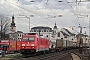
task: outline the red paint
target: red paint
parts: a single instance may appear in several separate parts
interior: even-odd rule
[[[49,47],[49,45],[48,41],[49,43],[48,39],[44,38],[40,38],[37,34],[24,34],[22,37],[21,42],[22,40],[22,44],[21,49],[28,49],[26,50],[30,49],[28,50],[33,49],[37,50],[42,49],[48,49]],[[24,41],[23,39],[26,38],[34,38],[34,41],[28,41],[30,40]]]
[[[21,49],[21,41],[17,40],[1,40],[0,45],[7,45],[8,47],[7,46],[7,51],[17,51]],[[0,50],[2,50],[4,49],[0,47]]]

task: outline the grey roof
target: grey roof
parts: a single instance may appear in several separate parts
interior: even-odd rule
[[[69,34],[74,36],[75,34],[70,32],[68,29],[64,28],[61,28],[65,30],[69,33]]]
[[[16,23],[11,23],[11,27],[16,27],[15,24]]]
[[[80,33],[75,36],[78,37],[80,35],[86,37],[88,37],[88,35],[80,34]]]
[[[35,27],[31,28],[32,29],[53,29],[49,27],[40,26]]]
[[[17,31],[17,33],[24,33],[21,31]]]
[[[40,26],[35,27],[31,28],[31,32],[33,28],[34,30],[38,29],[40,31],[43,29],[44,30],[48,29],[51,33],[52,32],[52,28],[48,27]]]
[[[69,36],[69,35],[62,31],[59,31],[65,36]]]

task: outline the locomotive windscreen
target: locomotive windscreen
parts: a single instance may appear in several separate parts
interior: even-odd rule
[[[24,41],[26,42],[27,41],[33,42],[34,41],[34,37],[24,37],[23,40]]]
[[[4,48],[2,47],[7,46],[8,48],[8,45],[6,44],[0,44],[0,48]]]

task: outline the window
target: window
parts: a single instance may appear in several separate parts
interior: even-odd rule
[[[23,40],[24,41],[28,41],[29,40],[28,37],[24,37]]]
[[[60,37],[60,32],[58,32],[58,37]]]
[[[38,32],[39,32],[38,28],[37,31]]]
[[[35,32],[36,32],[35,28],[34,31]]]
[[[20,36],[21,38],[21,33]]]
[[[34,30],[33,28],[31,32],[34,32]]]
[[[34,38],[33,37],[29,37],[29,41],[34,41]]]
[[[66,34],[64,37],[65,38],[67,38]]]
[[[48,28],[46,31],[49,32]]]
[[[62,37],[61,39],[63,39]]]
[[[34,41],[34,37],[25,37],[24,36],[23,41],[30,41],[30,42]]]
[[[56,31],[53,32],[56,33]]]
[[[18,35],[19,37],[19,34]]]
[[[48,35],[47,36],[48,38]]]
[[[44,32],[46,32],[46,29],[44,29]]]
[[[2,47],[7,46],[8,48],[8,45],[6,44],[0,44],[0,48],[4,48]]]
[[[42,31],[43,32],[44,32],[43,28]]]

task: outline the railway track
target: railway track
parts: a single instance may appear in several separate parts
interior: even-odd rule
[[[41,55],[37,56],[31,56],[26,58],[20,57],[21,58],[16,58],[4,59],[7,60],[71,60],[72,58],[71,54],[69,53],[77,52],[79,50],[77,49],[72,49],[74,50],[69,50],[58,52],[46,54]],[[1,59],[0,58],[0,60],[1,60]]]
[[[68,53],[62,53],[58,52],[56,53],[52,53],[43,55],[37,56],[26,58],[14,59],[8,59],[11,60],[65,60],[63,59],[71,60],[72,58],[70,54]]]
[[[16,59],[17,58],[9,59],[10,60],[71,60],[72,58],[71,54],[70,53],[77,51],[79,50],[75,49],[74,50],[70,50],[58,52],[46,54],[41,55],[37,56],[35,56],[24,58],[23,57]]]

